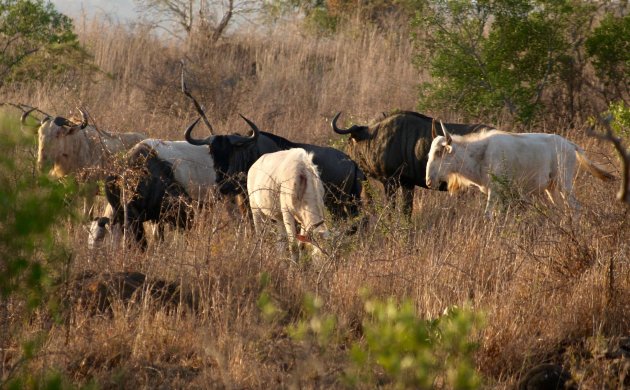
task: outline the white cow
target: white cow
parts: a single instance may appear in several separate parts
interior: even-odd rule
[[[298,260],[297,240],[308,243],[312,243],[313,233],[322,238],[327,237],[328,231],[324,221],[324,188],[316,166],[313,162],[313,155],[300,148],[286,150],[262,155],[251,167],[248,172],[247,185],[251,210],[255,229],[258,235],[262,232],[263,218],[267,217],[278,222],[280,232],[285,235],[289,244],[289,250],[294,261]],[[312,251],[315,258],[320,258],[323,252],[314,244]],[[298,236],[295,222],[300,224],[301,230]]]
[[[81,175],[84,180],[93,187],[87,193],[84,204],[84,212],[86,216],[91,210],[96,192],[96,181],[105,177],[113,162],[113,156],[117,154],[128,150],[147,136],[141,133],[110,133],[88,125],[87,115],[81,110],[82,117],[81,121],[71,120],[61,117],[52,118],[48,117],[42,121],[38,131],[38,168],[42,171],[50,167],[50,174],[55,177],[61,178],[70,174]]]
[[[492,209],[504,185],[514,186],[525,194],[547,194],[553,203],[559,204],[561,192],[571,207],[577,206],[573,191],[573,183],[578,163],[592,174],[603,180],[611,180],[613,176],[598,167],[586,157],[582,148],[558,135],[539,133],[524,133],[516,134],[495,130],[462,136],[452,135],[442,126],[445,136],[434,136],[430,150],[426,170],[426,182],[429,187],[438,186],[440,182],[448,182],[449,192],[455,192],[461,187],[475,186],[488,196],[485,212],[487,217],[491,216]]]

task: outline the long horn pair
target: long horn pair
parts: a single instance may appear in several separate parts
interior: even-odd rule
[[[338,119],[341,114],[341,112],[337,112],[337,113],[333,118],[331,122],[331,125],[335,133],[343,135],[351,133],[360,130],[364,128],[364,126],[353,125],[350,128],[344,129],[339,128],[336,123]]]
[[[234,145],[240,145],[245,143],[252,142],[256,140],[260,134],[260,131],[256,124],[241,114],[239,114],[248,124],[252,130],[252,134],[249,136],[241,136],[236,134],[227,136],[230,143]],[[196,139],[192,137],[192,131],[198,123],[201,118],[197,118],[196,120],[189,125],[185,131],[185,138],[188,143],[199,146],[204,145],[210,145],[215,136],[212,135],[204,139]]]
[[[39,108],[20,103],[5,102],[1,102],[0,105],[9,105],[19,109],[23,113],[20,118],[21,123],[26,126],[26,119],[29,115],[35,111],[40,113],[44,115],[44,119],[40,121],[40,125],[44,123],[46,120],[50,119],[51,115],[39,109]]]
[[[207,117],[203,108],[194,97],[191,93],[187,86],[185,82],[185,67],[184,60],[181,60],[181,88],[183,93],[192,100],[196,110],[205,123],[209,130],[211,135],[214,135],[214,131]]]
[[[185,131],[185,138],[187,142],[193,145],[201,146],[202,145],[210,145],[214,137],[215,136],[211,135],[208,137],[204,139],[194,139],[191,134],[193,129],[197,124],[201,118],[202,117],[200,117],[190,124]]]
[[[250,136],[230,135],[229,139],[232,144],[242,144],[255,141],[259,137],[260,131],[256,124],[250,120],[239,113],[239,116],[248,123],[252,130],[252,134]]]

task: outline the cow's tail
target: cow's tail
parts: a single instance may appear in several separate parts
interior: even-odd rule
[[[576,156],[579,163],[582,167],[587,169],[592,175],[600,179],[605,181],[609,181],[615,179],[615,176],[596,165],[595,163],[588,159],[583,150],[578,146],[576,146]]]

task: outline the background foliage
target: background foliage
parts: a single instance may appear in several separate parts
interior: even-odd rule
[[[81,67],[89,58],[87,52],[80,46],[77,36],[73,30],[73,22],[69,17],[58,12],[52,3],[41,0],[1,0],[0,5],[0,87],[7,82],[31,81],[40,80],[47,77],[55,77],[71,69]]]

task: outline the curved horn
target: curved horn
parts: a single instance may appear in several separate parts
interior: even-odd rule
[[[207,117],[203,108],[193,96],[190,91],[189,91],[185,82],[185,77],[184,73],[185,69],[185,65],[183,60],[181,60],[181,84],[182,92],[188,97],[192,100],[196,110],[205,123],[209,130],[211,135],[214,135],[214,131]]]
[[[23,113],[21,116],[21,123],[24,125],[26,125],[25,119],[26,121],[26,119],[32,111],[36,110],[37,109],[33,107]]]
[[[231,144],[241,144],[255,141],[259,137],[260,131],[256,124],[250,120],[239,113],[242,119],[246,121],[252,130],[252,134],[250,136],[230,135],[228,138]]]
[[[40,126],[44,124],[46,122],[52,119],[51,118],[49,115],[46,115],[40,122]]]
[[[435,139],[437,136],[437,134],[435,126],[435,118],[433,118],[432,121],[432,139]]]
[[[192,138],[191,133],[193,129],[197,124],[201,118],[197,118],[196,120],[189,125],[185,131],[185,138],[187,142],[193,145],[201,146],[202,145],[210,145],[214,136],[212,135],[203,140],[201,139],[196,139]]]
[[[335,133],[343,135],[348,134],[352,132],[356,126],[353,126],[347,129],[341,129],[337,127],[336,123],[338,119],[341,114],[341,112],[337,112],[337,113],[333,118],[331,122],[331,125]]]
[[[449,146],[452,142],[452,138],[451,136],[446,129],[442,121],[440,119],[440,124],[445,137],[447,141],[447,143]]]
[[[79,107],[77,107],[77,108],[81,115],[82,119],[82,121],[80,125],[80,129],[84,129],[88,124],[88,116],[86,112],[82,109]]]

